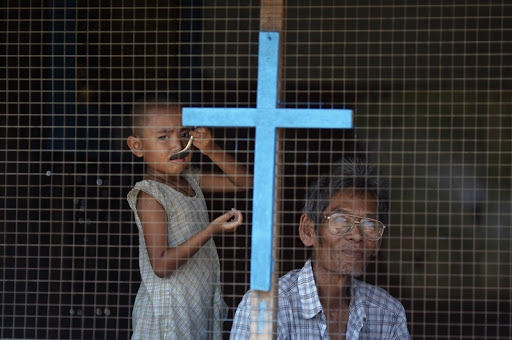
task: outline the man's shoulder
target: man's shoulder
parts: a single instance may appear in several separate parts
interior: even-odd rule
[[[404,308],[398,299],[394,297],[388,292],[383,288],[373,285],[353,278],[352,283],[354,289],[353,293],[355,296],[360,298],[360,303],[364,302],[379,308],[386,309],[392,312],[398,313],[402,312]]]

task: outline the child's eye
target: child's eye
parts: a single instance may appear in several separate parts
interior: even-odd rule
[[[188,138],[190,137],[190,133],[189,132],[191,131],[186,131],[181,134],[181,138]]]
[[[159,140],[167,140],[170,138],[166,135],[163,135],[157,138],[161,139]]]

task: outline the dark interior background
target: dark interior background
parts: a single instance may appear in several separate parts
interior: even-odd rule
[[[329,164],[346,154],[361,154],[380,166],[391,179],[392,195],[391,220],[380,255],[370,266],[365,279],[387,289],[405,305],[413,339],[487,338],[508,340],[511,336],[511,247],[512,81],[511,5],[506,1],[411,1],[389,4],[378,1],[296,1],[286,5],[281,107],[344,108],[354,109],[354,129],[286,129],[282,131],[281,186],[277,189],[281,198],[278,274],[301,266],[308,256],[298,237],[296,228],[306,187],[312,178],[328,169]],[[189,106],[254,107],[256,103],[259,1],[156,1],[151,7],[144,1],[52,1],[36,6],[32,1],[8,0],[0,5],[1,50],[0,133],[0,338],[103,339],[129,339],[131,330],[131,310],[139,283],[137,231],[125,196],[144,171],[125,146],[127,115],[132,101],[147,92],[174,92]],[[225,298],[230,308],[230,318],[249,285],[252,191],[232,195],[207,197],[212,217],[233,206],[246,211],[246,225],[231,236],[216,238],[221,260]],[[213,129],[217,140],[251,168],[254,158],[254,129],[228,127]],[[208,160],[195,156],[199,166],[212,167]]]

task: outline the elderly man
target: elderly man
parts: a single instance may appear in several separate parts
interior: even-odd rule
[[[300,237],[305,246],[312,247],[312,255],[303,268],[293,270],[279,279],[278,300],[277,339],[410,339],[405,312],[402,304],[383,289],[363,282],[355,278],[363,273],[370,258],[377,255],[388,218],[389,203],[387,182],[375,169],[360,159],[347,158],[333,166],[331,173],[317,179],[308,191],[305,206],[300,219],[299,230]],[[248,339],[250,334],[251,292],[245,294],[236,312],[231,333],[231,339]]]

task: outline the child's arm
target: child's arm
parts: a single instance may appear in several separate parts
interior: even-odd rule
[[[194,146],[198,148],[201,152],[212,160],[214,164],[218,166],[222,170],[223,174],[216,174],[202,173],[200,179],[201,188],[205,191],[214,192],[225,192],[240,191],[252,187],[253,183],[253,175],[249,174],[245,166],[237,163],[235,157],[224,150],[213,141],[210,130],[202,127],[189,132],[194,138]]]
[[[176,247],[168,248],[167,239],[167,215],[164,209],[159,202],[150,195],[144,192],[140,192],[137,202],[137,211],[142,224],[147,249],[152,268],[156,275],[162,278],[166,277],[176,270],[192,256],[215,234],[228,232],[232,232],[243,223],[243,217],[240,211],[233,209],[217,218],[204,229]]]

